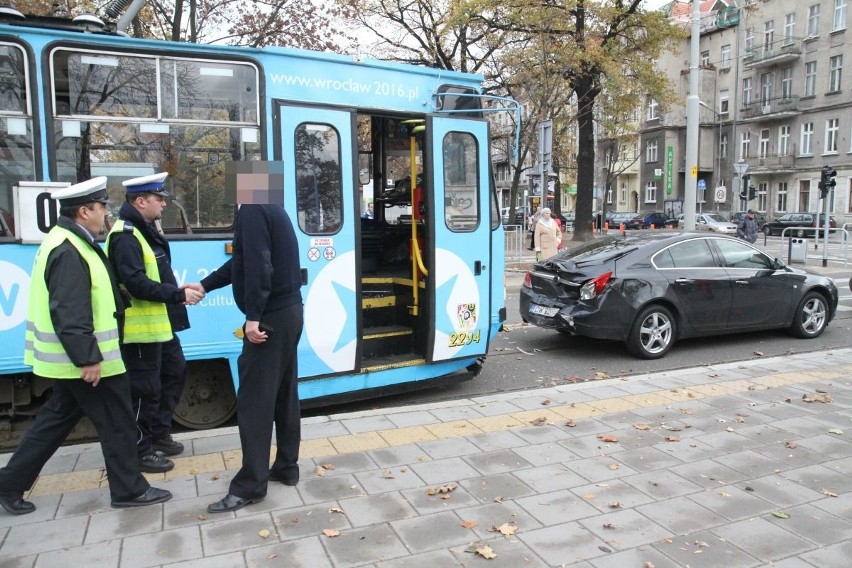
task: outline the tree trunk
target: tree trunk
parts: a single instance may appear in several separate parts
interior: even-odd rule
[[[577,168],[577,196],[573,240],[584,241],[593,238],[592,226],[593,214],[595,154],[594,116],[593,111],[597,92],[592,78],[587,75],[582,75],[575,78],[575,91],[578,103],[578,145]]]

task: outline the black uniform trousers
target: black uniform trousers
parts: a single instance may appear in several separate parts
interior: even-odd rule
[[[32,487],[45,464],[56,451],[84,415],[91,420],[98,434],[107,471],[110,494],[113,501],[129,500],[144,494],[150,486],[139,470],[136,451],[134,420],[131,408],[129,382],[126,374],[102,378],[96,388],[80,379],[53,379],[53,393],[39,411],[32,427],[28,429],[6,467],[0,469],[0,492],[21,494]]]
[[[129,343],[121,346],[122,354],[130,378],[132,403],[137,425],[137,452],[140,457],[151,453],[153,440],[163,439],[170,434],[173,411],[178,403],[185,385],[187,366],[179,338],[175,334],[171,340],[163,343]]]
[[[243,338],[243,350],[238,360],[239,386],[237,396],[237,418],[243,456],[241,469],[231,481],[229,493],[242,498],[260,498],[266,496],[270,467],[269,461],[273,422],[276,430],[277,452],[271,468],[276,474],[287,476],[298,472],[298,457],[300,441],[300,408],[298,394],[297,347],[303,325],[303,305],[299,303],[263,315],[262,322],[275,329],[263,344],[254,344]]]

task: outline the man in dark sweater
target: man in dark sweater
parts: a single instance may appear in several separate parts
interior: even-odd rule
[[[200,282],[205,292],[232,284],[236,305],[246,315],[242,352],[238,360],[239,384],[237,399],[237,417],[243,455],[241,468],[230,483],[229,494],[207,507],[210,513],[233,511],[265,498],[269,479],[288,485],[296,485],[299,479],[298,458],[300,439],[300,410],[297,387],[297,347],[303,324],[303,313],[298,245],[292,223],[281,205],[263,204],[247,204],[240,207],[235,226],[232,258]],[[276,429],[277,452],[273,464],[268,466],[273,422]]]

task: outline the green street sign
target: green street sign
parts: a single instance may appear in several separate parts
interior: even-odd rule
[[[673,173],[674,151],[673,146],[667,146],[666,157],[666,195],[671,194],[673,190],[672,181],[673,177]]]

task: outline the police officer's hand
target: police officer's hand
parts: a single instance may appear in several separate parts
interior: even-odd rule
[[[196,305],[206,294],[204,288],[200,283],[187,283],[179,288],[183,289],[185,294],[185,305]]]
[[[245,337],[252,343],[258,344],[265,342],[267,338],[267,334],[259,329],[259,321],[255,321],[247,320],[245,324]]]
[[[80,378],[94,387],[98,386],[101,376],[101,369],[100,362],[92,365],[88,365],[81,367],[81,374]]]

